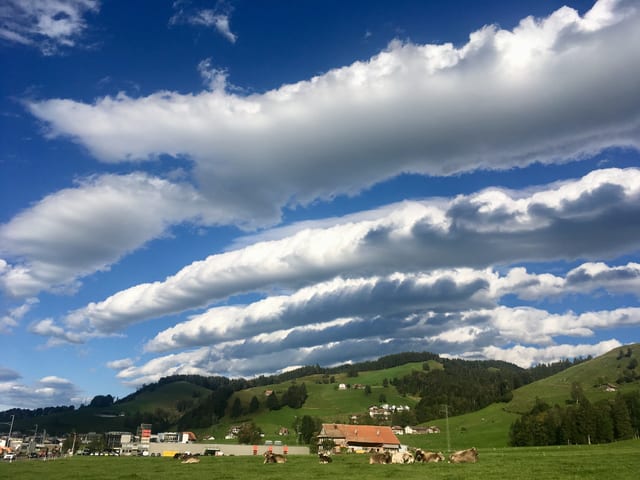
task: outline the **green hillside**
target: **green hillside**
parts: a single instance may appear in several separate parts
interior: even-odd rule
[[[152,412],[159,408],[168,410],[173,413],[190,408],[202,398],[205,398],[211,394],[211,390],[185,381],[179,381],[160,385],[152,390],[146,390],[136,395],[129,401],[117,404],[114,408],[120,412],[130,413],[138,411],[141,412]]]
[[[616,394],[605,390],[605,384],[610,383],[617,386],[618,391],[625,393],[640,388],[640,381],[617,384],[617,380],[623,375],[626,368],[633,359],[640,360],[640,344],[635,344],[615,349],[603,355],[583,363],[571,367],[558,374],[548,377],[515,390],[513,400],[508,404],[507,409],[512,412],[521,414],[530,410],[538,397],[550,404],[564,404],[570,397],[572,384],[579,383],[588,399],[592,402],[611,397]],[[621,350],[626,354],[629,349],[633,354],[629,357],[625,356],[619,358]],[[636,367],[636,371],[640,370],[640,367]]]
[[[231,406],[237,397],[246,407],[254,396],[260,401],[261,408],[250,416],[244,415],[234,419],[229,417],[230,407],[220,424],[210,429],[199,430],[207,435],[214,435],[217,440],[222,439],[230,426],[247,421],[254,421],[265,432],[265,439],[283,440],[276,435],[282,426],[291,429],[296,417],[308,416],[319,417],[326,421],[348,423],[352,415],[366,415],[370,406],[379,404],[382,395],[386,404],[414,406],[419,399],[400,395],[392,385],[383,386],[383,381],[408,374],[413,370],[422,370],[422,363],[415,362],[383,370],[359,372],[357,377],[349,377],[346,372],[328,376],[333,378],[334,383],[323,383],[328,381],[327,376],[319,374],[304,377],[291,381],[246,389],[235,393],[228,402]],[[266,391],[273,391],[280,399],[292,383],[300,384],[304,383],[309,397],[300,409],[292,409],[286,406],[272,412],[266,408]],[[355,389],[354,385],[369,385],[372,393],[368,394],[362,389]],[[352,387],[343,391],[338,388],[341,383],[347,384]]]
[[[264,440],[279,440],[294,445],[297,441],[292,427],[297,418],[308,416],[327,422],[349,423],[354,415],[362,423],[374,423],[368,415],[369,406],[384,404],[408,406],[414,411],[421,397],[400,394],[394,384],[399,379],[410,376],[414,378],[430,378],[433,372],[442,371],[444,362],[431,360],[409,362],[389,368],[366,370],[357,370],[356,366],[296,378],[287,374],[287,380],[270,384],[263,377],[257,381],[218,381],[211,384],[225,387],[229,395],[223,415],[208,415],[211,424],[204,423],[202,427],[183,425],[198,434],[199,438],[215,437],[217,442],[223,441],[230,427],[253,421],[265,434]],[[614,398],[616,393],[605,391],[604,385],[613,384],[623,393],[640,390],[640,368],[633,365],[640,357],[640,343],[616,349],[600,357],[573,365],[560,372],[514,390],[512,399],[507,403],[495,403],[475,412],[444,418],[444,409],[441,410],[443,418],[427,421],[422,425],[435,425],[441,429],[441,434],[407,435],[400,440],[410,446],[441,450],[478,446],[499,448],[507,446],[510,426],[522,414],[529,411],[538,397],[550,404],[564,405],[570,399],[572,384],[580,384],[587,398],[593,402],[606,398]],[[176,378],[150,385],[108,407],[102,408],[84,407],[70,411],[16,418],[16,427],[24,431],[33,430],[35,424],[52,432],[80,432],[118,430],[132,431],[141,421],[154,423],[154,431],[176,429],[181,417],[199,406],[211,403],[220,390],[205,387],[208,383],[195,380]],[[301,407],[294,409],[287,406],[274,410],[268,409],[266,391],[272,391],[281,400],[291,386],[305,384],[307,400]],[[241,401],[242,413],[232,417],[232,406],[237,400]],[[476,362],[472,368],[493,371],[497,368],[488,362],[485,368]],[[291,432],[290,437],[281,437],[277,434],[283,426]],[[255,396],[260,406],[250,413],[249,405]],[[346,384],[350,388],[338,389],[339,384]],[[244,384],[257,386],[243,388]],[[374,362],[365,366],[378,366]],[[617,384],[626,377],[625,382]]]

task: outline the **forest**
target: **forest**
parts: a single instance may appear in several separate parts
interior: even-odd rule
[[[529,412],[513,423],[510,430],[510,445],[515,446],[537,446],[579,444],[598,444],[633,438],[640,436],[640,390],[624,394],[617,393],[613,399],[604,399],[592,404],[584,395],[580,385],[573,384],[570,398],[564,406],[557,405],[552,406],[537,398],[535,405]]]

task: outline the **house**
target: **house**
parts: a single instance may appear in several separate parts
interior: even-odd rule
[[[435,426],[421,427],[417,426],[413,427],[407,425],[404,429],[404,434],[429,434],[440,433],[439,427]]]
[[[322,428],[318,436],[318,440],[320,447],[330,440],[337,447],[349,449],[353,451],[360,450],[399,450],[400,446],[400,442],[389,426],[360,425],[335,424],[322,424]]]

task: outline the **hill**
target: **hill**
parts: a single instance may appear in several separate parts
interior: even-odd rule
[[[436,425],[449,435],[412,435],[403,438],[403,443],[433,449],[453,448],[468,445],[502,447],[507,445],[510,425],[541,399],[552,405],[565,403],[570,397],[573,383],[580,384],[586,397],[593,401],[616,395],[605,390],[605,385],[614,383],[621,392],[639,391],[640,369],[633,362],[640,354],[640,345],[636,344],[615,350],[595,359],[581,359],[540,366],[526,370],[504,362],[483,362],[446,359],[430,353],[409,353],[383,357],[377,361],[329,368],[311,366],[281,375],[248,380],[219,377],[179,376],[165,378],[115,402],[109,395],[80,408],[62,407],[34,411],[14,410],[0,414],[0,420],[16,413],[16,430],[27,432],[36,424],[52,433],[122,430],[135,431],[140,422],[153,423],[153,431],[194,430],[200,438],[214,436],[220,442],[232,426],[253,421],[264,433],[265,439],[280,440],[293,444],[298,441],[293,426],[305,417],[332,422],[350,422],[355,417],[360,423],[380,423]],[[386,418],[372,419],[368,414],[370,406],[382,404],[410,407],[408,411],[398,412]],[[290,430],[291,435],[285,439],[278,435],[283,427]],[[444,404],[448,406],[449,418],[444,418]],[[269,405],[276,398],[279,405]]]

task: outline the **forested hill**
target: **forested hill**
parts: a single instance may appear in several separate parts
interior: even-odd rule
[[[455,415],[474,410],[496,401],[507,401],[513,389],[562,370],[581,361],[566,361],[524,369],[509,363],[497,361],[475,361],[448,359],[429,352],[409,352],[382,357],[376,360],[327,368],[317,365],[307,366],[278,375],[257,377],[252,379],[231,379],[220,376],[176,375],[163,378],[155,383],[144,386],[125,398],[117,399],[108,394],[95,396],[89,405],[78,408],[71,406],[42,408],[33,410],[15,409],[0,413],[0,419],[14,415],[17,421],[38,418],[38,423],[43,425],[50,423],[49,430],[63,432],[75,424],[74,418],[83,418],[83,425],[97,423],[90,418],[98,417],[104,428],[97,425],[93,429],[131,429],[136,423],[145,422],[152,423],[158,428],[182,427],[191,428],[204,427],[200,420],[204,418],[220,420],[230,413],[232,397],[240,392],[262,386],[283,384],[313,378],[323,378],[326,383],[335,377],[357,381],[358,372],[380,371],[381,378],[398,368],[410,364],[422,367],[411,369],[411,373],[399,375],[390,373],[385,381],[401,394],[423,399],[416,405],[414,421],[422,422],[439,416],[436,406],[445,403],[451,406],[451,414]],[[297,408],[305,401],[292,394],[284,398],[292,408]]]

